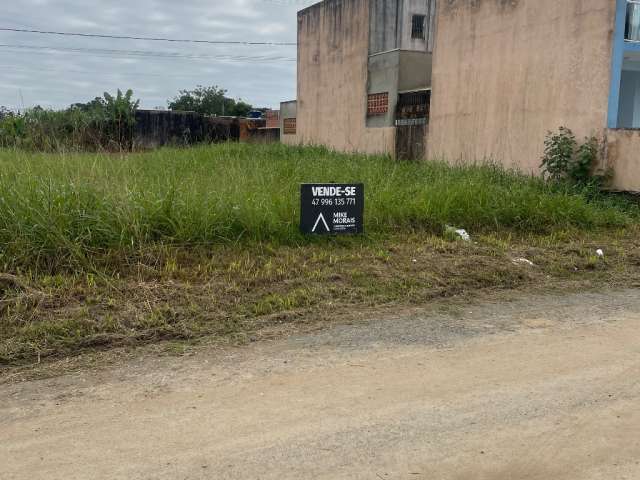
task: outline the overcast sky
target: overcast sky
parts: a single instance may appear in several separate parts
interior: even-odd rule
[[[167,107],[167,100],[175,96],[180,89],[190,89],[198,85],[216,85],[226,88],[230,96],[243,99],[257,106],[276,107],[280,101],[295,98],[295,62],[296,50],[294,46],[239,46],[157,42],[151,41],[89,38],[22,33],[0,31],[0,104],[13,109],[20,109],[37,105],[58,108],[77,102],[90,100],[106,91],[132,88],[144,108]],[[312,0],[21,0],[17,1],[1,0],[0,28],[10,28],[143,37],[160,37],[185,39],[271,42],[296,42],[296,11],[316,1]]]

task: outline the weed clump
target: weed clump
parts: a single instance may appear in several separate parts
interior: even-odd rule
[[[52,110],[36,107],[20,113],[11,112],[4,109],[0,111],[0,147],[24,149],[34,151],[56,152],[71,151],[119,151],[132,149],[135,123],[135,114],[140,102],[134,99],[131,89],[124,93],[118,90],[115,96],[105,92],[103,97],[97,97],[87,104],[75,104],[64,110]]]
[[[578,142],[571,129],[564,127],[560,127],[558,133],[548,132],[545,142],[545,148],[541,166],[544,175],[550,180],[557,183],[564,182],[580,188],[600,189],[607,180],[609,176],[607,172],[598,171],[597,165],[599,149],[598,139],[594,136],[586,137],[582,143]]]

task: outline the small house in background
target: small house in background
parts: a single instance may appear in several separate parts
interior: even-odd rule
[[[278,142],[280,137],[280,131],[278,121],[279,114],[277,110],[263,109],[261,110],[256,110],[260,115],[255,114],[246,118],[240,119],[240,135],[239,139],[241,142],[258,143],[269,143]]]
[[[266,124],[266,128],[279,128],[279,115],[280,111],[278,110],[267,110],[265,113]]]
[[[288,101],[280,103],[280,114],[279,123],[281,135],[280,136],[281,143],[294,145],[299,143],[298,139],[296,126],[297,122],[297,103],[294,99],[293,101]]]
[[[252,142],[261,138],[264,134],[259,130],[264,130],[266,123],[265,119],[261,118],[254,118],[249,117],[240,119],[240,125],[239,142]]]
[[[442,158],[452,162],[492,160],[523,171],[538,173],[546,132],[566,125],[579,137],[595,135],[602,141],[601,164],[614,170],[613,187],[640,192],[640,2],[636,0],[326,0],[298,12],[297,99],[294,116],[286,114],[282,104],[280,119],[283,142],[326,145],[338,150],[388,153],[401,158]]]

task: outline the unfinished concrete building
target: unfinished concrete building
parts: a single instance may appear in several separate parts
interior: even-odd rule
[[[297,107],[297,141],[306,144],[324,144],[339,150],[370,152],[390,152],[395,150],[396,138],[396,106],[399,101],[408,101],[413,94],[422,99],[428,96],[430,85],[431,55],[434,39],[435,0],[327,0],[298,12],[298,84]],[[424,124],[419,128],[424,138]]]
[[[580,136],[596,135],[602,142],[602,166],[614,168],[614,188],[640,191],[640,0],[325,0],[298,13],[298,84],[296,134],[288,142],[323,144],[342,151],[381,152],[407,158],[443,158],[451,162],[492,160],[528,172],[538,172],[546,133],[564,125]]]

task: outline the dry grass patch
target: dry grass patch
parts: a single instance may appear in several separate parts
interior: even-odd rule
[[[522,237],[491,235],[477,238],[476,243],[449,242],[427,234],[404,235],[375,240],[334,241],[331,245],[279,246],[257,244],[241,247],[161,248],[130,259],[121,271],[70,275],[45,275],[22,280],[29,290],[7,289],[2,292],[3,309],[0,333],[0,363],[7,365],[33,363],[48,357],[72,356],[82,352],[157,343],[216,341],[243,343],[266,328],[285,323],[293,328],[299,323],[345,320],[362,309],[426,304],[434,300],[456,296],[472,296],[498,290],[587,288],[595,286],[640,286],[640,252],[635,230],[590,235],[572,234]],[[597,248],[603,248],[607,254],[604,260],[594,255]],[[533,267],[513,261],[523,257],[534,263]]]

